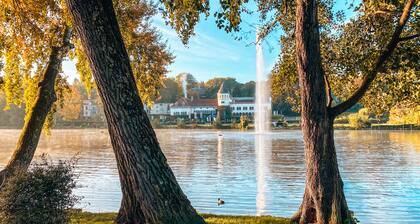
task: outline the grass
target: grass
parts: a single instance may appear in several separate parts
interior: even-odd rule
[[[205,214],[201,214],[202,216],[208,224],[289,224],[290,220],[286,218],[267,216],[237,216],[221,215]],[[112,224],[116,216],[116,213],[97,213],[80,212],[73,214],[71,220],[70,224]]]

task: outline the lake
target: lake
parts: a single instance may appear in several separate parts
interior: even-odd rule
[[[292,130],[278,131],[263,135],[256,135],[252,132],[204,130],[190,130],[158,129],[157,133],[161,146],[183,190],[198,211],[204,213],[255,215],[269,215],[289,217],[298,209],[303,195],[305,175],[302,134],[300,130]],[[337,130],[335,134],[335,138],[339,164],[349,206],[361,223],[420,223],[420,131],[351,131]],[[88,211],[99,212],[118,211],[121,196],[116,165],[107,130],[95,129],[82,129],[78,130],[53,130],[51,136],[43,136],[36,154],[48,153],[52,160],[70,159],[77,154],[78,160],[75,171],[79,174],[78,187],[74,193],[84,197],[78,207]],[[13,150],[19,134],[19,130],[0,130],[0,168],[6,164]],[[220,197],[226,201],[225,205],[217,206],[216,200]]]

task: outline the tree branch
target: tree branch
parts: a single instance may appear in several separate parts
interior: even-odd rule
[[[376,61],[374,66],[372,70],[368,72],[368,73],[363,80],[360,86],[353,94],[350,98],[334,107],[330,108],[329,113],[331,116],[335,117],[344,112],[356,104],[363,96],[367,91],[379,72],[383,69],[383,66],[397,46],[400,41],[400,36],[407,21],[410,15],[410,11],[414,5],[415,0],[408,0],[405,6],[402,14],[397,25],[390,41],[383,52],[381,54]]]
[[[400,42],[414,39],[418,37],[420,37],[420,34],[414,34],[416,35],[412,35],[404,37],[399,38],[399,40]]]
[[[333,99],[332,96],[332,92],[331,88],[327,75],[324,74],[324,79],[326,87],[327,99],[327,107],[330,108],[332,104]]]

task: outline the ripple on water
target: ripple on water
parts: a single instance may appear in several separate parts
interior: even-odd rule
[[[164,152],[182,188],[194,206],[201,212],[227,214],[267,214],[279,216],[291,216],[299,206],[303,194],[305,173],[302,136],[300,131],[291,130],[275,132],[258,137],[253,132],[223,131],[223,136],[218,136],[217,132],[212,130],[158,130],[157,135]],[[382,131],[336,131],[335,137],[339,164],[344,183],[348,204],[362,223],[420,223],[420,132]],[[89,211],[118,211],[121,196],[118,177],[113,151],[106,131],[91,129],[87,130],[54,130],[51,137],[42,137],[37,154],[48,153],[52,159],[69,159],[79,152],[76,170],[80,175],[75,193],[84,197],[78,206]],[[1,130],[0,141],[0,166],[4,166],[11,154],[19,134],[19,130]],[[216,200],[220,197],[227,203],[222,206],[217,206]],[[259,150],[256,146],[264,149]]]

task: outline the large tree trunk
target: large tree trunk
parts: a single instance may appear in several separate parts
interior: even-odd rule
[[[71,33],[70,29],[66,28],[64,32],[63,42],[62,46],[56,46],[52,47],[49,57],[49,60],[46,68],[39,80],[37,95],[35,101],[22,130],[14,152],[6,167],[0,172],[0,188],[9,176],[13,174],[13,172],[19,169],[27,170],[33,158],[40,138],[41,132],[47,116],[52,106],[56,100],[55,88],[55,80],[60,71],[63,58],[67,53],[69,46],[69,41]]]
[[[204,223],[203,219],[198,215],[181,189],[162,152],[156,137],[144,109],[138,93],[128,57],[118,25],[111,0],[66,0],[67,5],[73,19],[73,24],[80,38],[91,67],[104,107],[104,111],[108,122],[108,129],[116,158],[123,196],[117,220],[118,223]]]
[[[352,217],[348,209],[343,190],[343,184],[339,172],[334,144],[333,129],[333,122],[334,118],[328,114],[326,88],[324,80],[324,73],[321,65],[320,44],[320,39],[317,14],[317,0],[297,0],[296,19],[296,42],[297,64],[301,94],[301,103],[302,129],[304,138],[306,169],[306,185],[302,203],[297,213],[292,217],[292,221],[296,223],[338,224],[345,223],[353,223]]]

